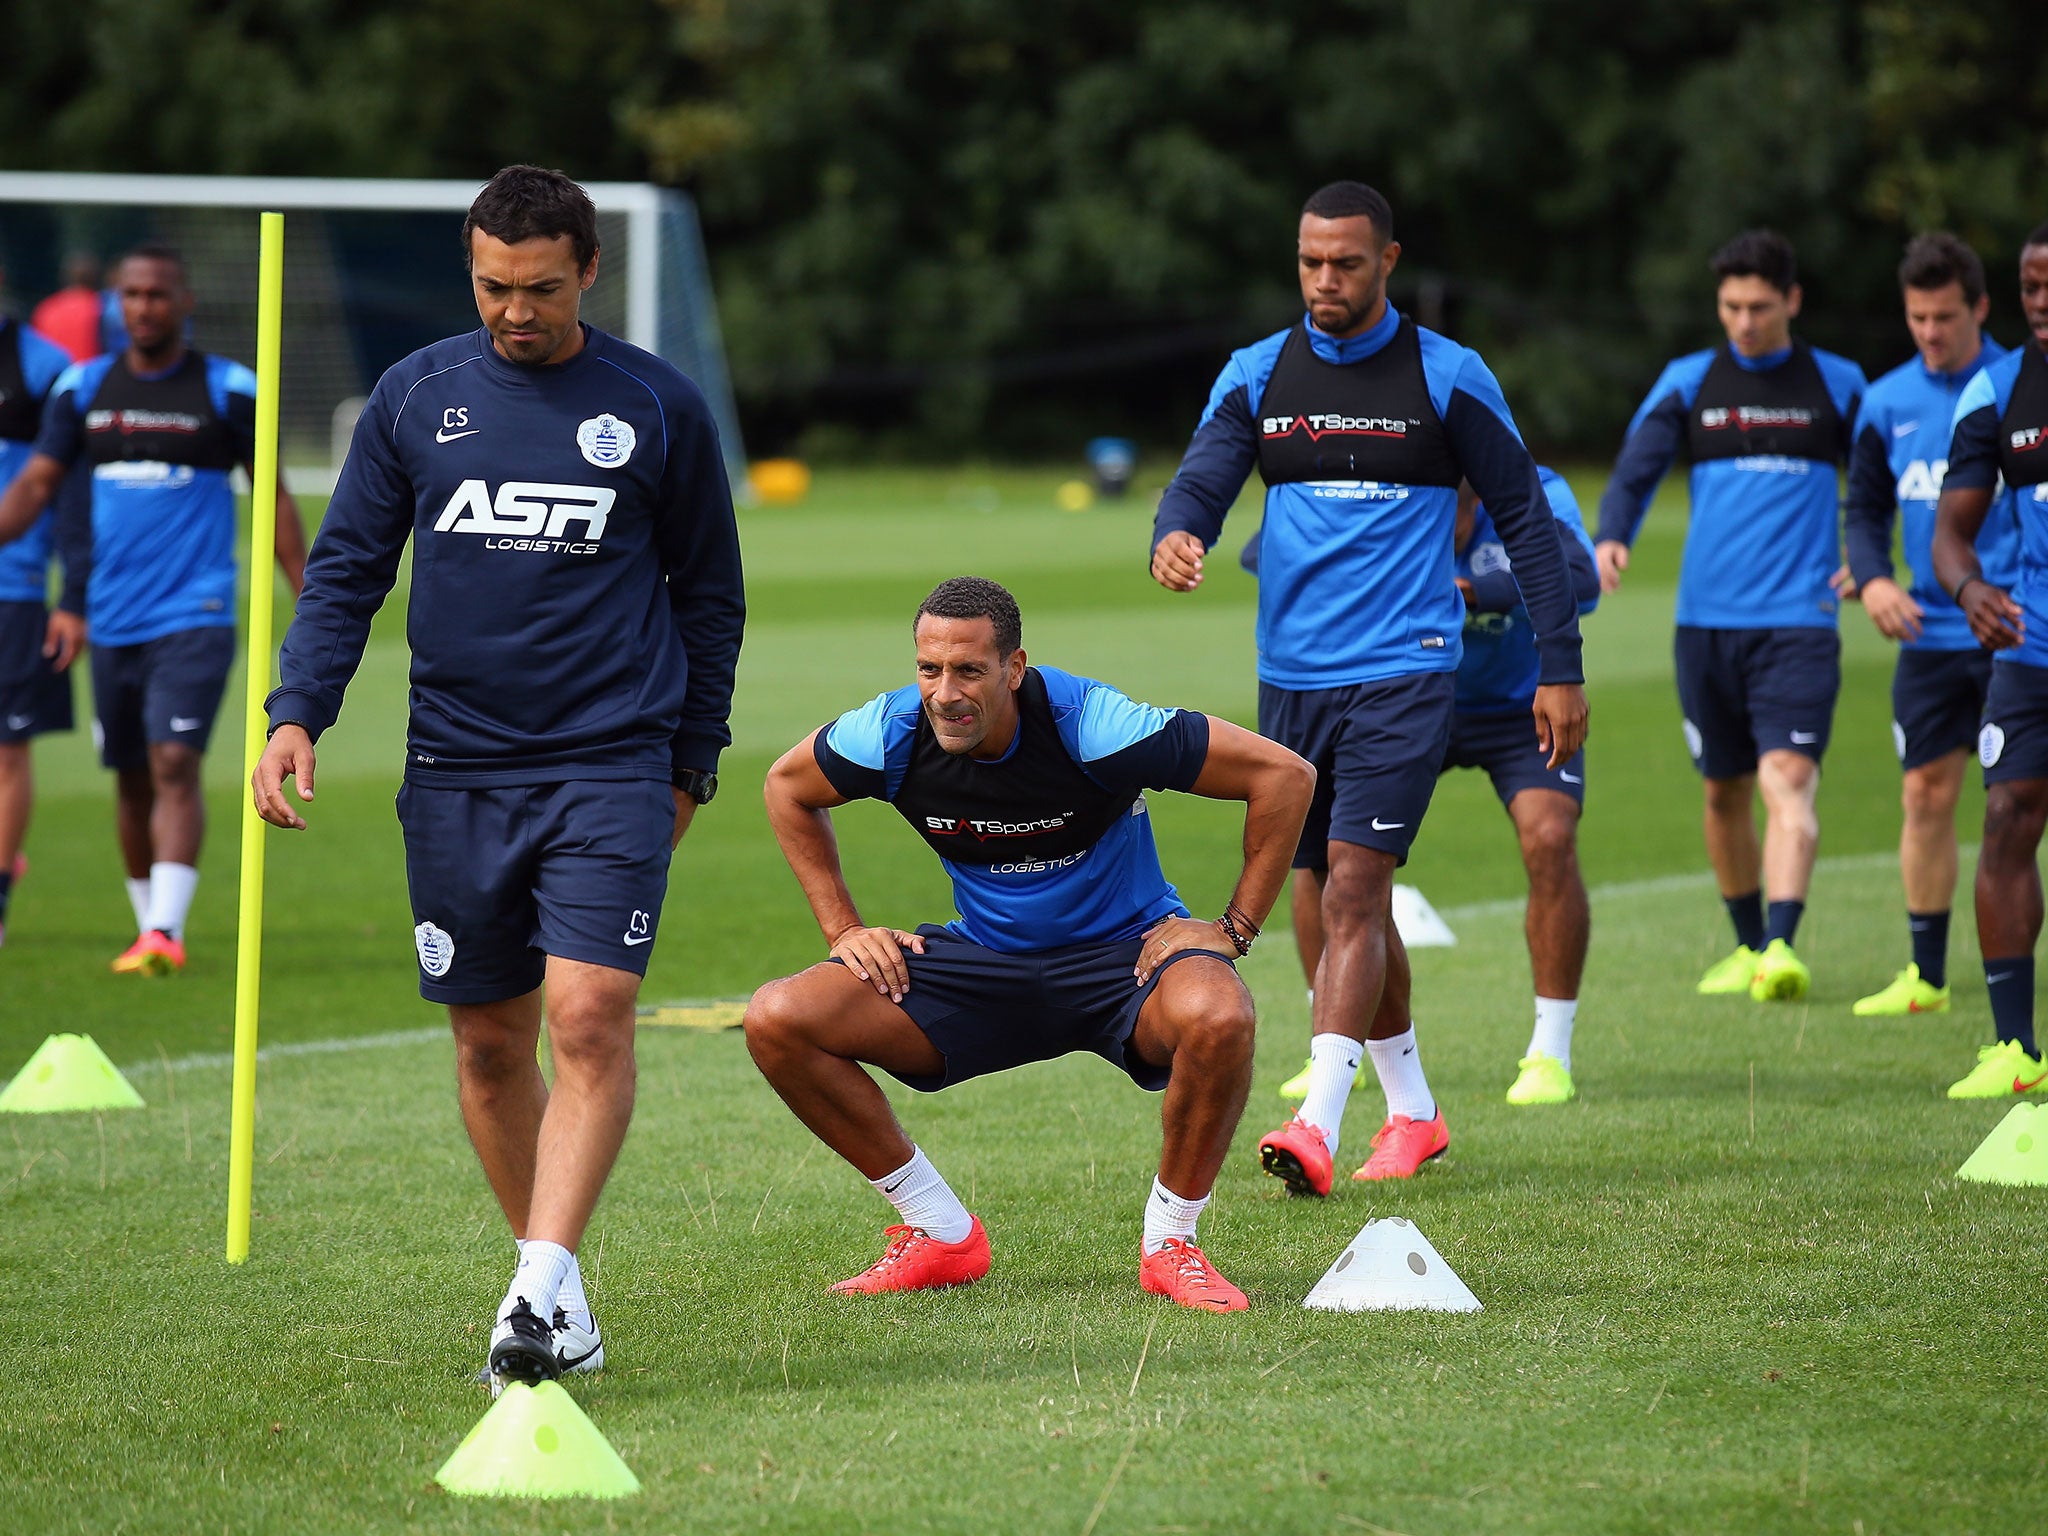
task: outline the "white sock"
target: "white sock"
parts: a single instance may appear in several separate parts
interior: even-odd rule
[[[1341,1034],[1332,1032],[1312,1035],[1308,1091],[1297,1117],[1322,1131],[1333,1157],[1339,1144],[1342,1120],[1354,1079],[1363,1059],[1361,1044]]]
[[[1571,1064],[1570,1050],[1577,1003],[1577,999],[1557,999],[1538,996],[1535,1000],[1535,1022],[1527,1055],[1540,1054],[1556,1059],[1568,1072]]]
[[[897,1209],[905,1224],[922,1230],[940,1242],[955,1243],[966,1239],[972,1228],[972,1217],[920,1148],[914,1148],[913,1158],[903,1166],[870,1183]]]
[[[1389,1116],[1402,1115],[1414,1120],[1429,1121],[1436,1117],[1436,1106],[1420,1062],[1413,1022],[1401,1035],[1385,1039],[1372,1039],[1365,1042],[1386,1097]]]
[[[516,1302],[523,1299],[531,1311],[545,1323],[551,1322],[564,1278],[574,1263],[574,1256],[566,1247],[544,1240],[528,1239],[519,1242],[519,1260],[513,1278],[499,1309],[498,1318],[501,1322],[511,1313]]]
[[[1206,1195],[1198,1199],[1188,1199],[1175,1194],[1155,1177],[1150,1196],[1146,1203],[1143,1224],[1142,1252],[1147,1256],[1157,1252],[1167,1239],[1178,1238],[1194,1244],[1198,1220],[1210,1197]]]
[[[144,930],[160,929],[174,938],[181,938],[199,878],[197,869],[189,865],[166,862],[152,863],[148,891],[148,907],[140,927]]]
[[[556,1305],[569,1319],[587,1330],[592,1327],[594,1322],[577,1258],[572,1254],[569,1261],[569,1266],[558,1288]]]
[[[137,931],[141,932],[146,926],[151,890],[151,880],[145,878],[127,878],[125,882],[128,895],[134,915]]]

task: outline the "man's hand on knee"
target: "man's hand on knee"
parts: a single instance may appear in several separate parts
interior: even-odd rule
[[[911,984],[903,952],[924,953],[925,941],[920,935],[891,928],[862,926],[847,930],[833,941],[829,952],[857,977],[873,985],[878,993],[899,1003]]]

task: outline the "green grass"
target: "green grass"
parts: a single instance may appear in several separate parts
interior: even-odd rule
[[[1513,839],[1481,776],[1446,780],[1409,872],[1460,930],[1460,947],[1417,955],[1424,1054],[1454,1130],[1452,1152],[1410,1186],[1289,1203],[1251,1155],[1306,1040],[1299,973],[1277,928],[1245,966],[1264,1013],[1255,1098],[1202,1235],[1255,1310],[1230,1320],[1183,1314],[1136,1292],[1136,1219],[1156,1151],[1156,1102],[1079,1058],[901,1104],[910,1128],[989,1223],[998,1269],[970,1291],[856,1304],[822,1288],[874,1256],[888,1209],[793,1122],[754,1073],[737,1035],[643,1030],[637,1123],[585,1248],[613,1367],[575,1391],[647,1489],[615,1507],[452,1500],[430,1478],[485,1405],[470,1382],[511,1251],[454,1112],[451,1051],[415,992],[394,793],[404,699],[401,616],[387,611],[323,761],[310,833],[271,836],[263,1037],[272,1045],[416,1034],[263,1064],[253,1260],[221,1263],[228,1072],[211,1060],[230,1041],[239,730],[224,720],[209,770],[216,822],[184,977],[156,985],[104,974],[128,934],[104,780],[81,739],[43,743],[33,870],[0,953],[0,1072],[57,1028],[89,1031],[133,1074],[150,1107],[103,1117],[11,1117],[0,1131],[0,1292],[18,1349],[0,1411],[0,1480],[20,1530],[1254,1531],[2032,1530],[2048,1405],[2037,1363],[2048,1194],[1957,1184],[1950,1174],[2004,1110],[1940,1097],[1989,1032],[1965,898],[1954,943],[1957,1007],[1950,1017],[1864,1027],[1846,1006],[1903,962],[1886,651],[1856,612],[1845,621],[1845,692],[1821,796],[1825,860],[1801,945],[1817,976],[1810,1005],[1768,1008],[1694,998],[1690,981],[1729,941],[1698,850],[1698,801],[1669,684],[1670,601],[1683,518],[1667,503],[1649,522],[1628,587],[1587,624],[1594,718],[1584,850],[1597,924],[1576,1053],[1581,1102],[1551,1113],[1501,1105],[1530,1013]],[[816,958],[819,942],[753,793],[767,762],[816,723],[908,676],[908,611],[935,579],[973,568],[1019,591],[1031,654],[1157,699],[1251,719],[1251,583],[1224,560],[1202,593],[1176,600],[1144,579],[1145,502],[1073,517],[1051,511],[1051,473],[825,474],[809,506],[746,514],[752,614],[723,798],[697,820],[678,862],[648,999],[732,996]],[[1487,1305],[1474,1317],[1306,1314],[1298,1300],[1365,1219],[1415,1219]],[[855,891],[873,918],[903,923],[944,913],[944,878],[891,811],[859,805],[839,818]],[[1220,904],[1236,868],[1230,809],[1161,797],[1156,821],[1168,869],[1198,912]],[[1379,1103],[1362,1091],[1341,1162],[1355,1166]]]

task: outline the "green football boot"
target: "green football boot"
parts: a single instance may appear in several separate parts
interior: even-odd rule
[[[1772,940],[1758,958],[1755,973],[1748,990],[1754,1001],[1795,1000],[1806,997],[1810,984],[1810,971],[1784,939]]]
[[[1952,1099],[1989,1099],[2039,1091],[2048,1086],[2048,1057],[2028,1055],[2017,1041],[2003,1041],[1980,1049],[1977,1067],[1949,1088],[1946,1095]]]
[[[1860,999],[1853,1006],[1853,1014],[1860,1017],[1899,1016],[1921,1013],[1947,1013],[1950,1008],[1950,989],[1945,986],[1937,988],[1922,980],[1916,962],[1897,974],[1891,983],[1878,992]]]
[[[1576,1089],[1569,1071],[1559,1060],[1539,1052],[1522,1058],[1519,1063],[1520,1073],[1506,1094],[1506,1103],[1522,1106],[1565,1103],[1575,1096]]]
[[[1748,993],[1755,974],[1759,957],[1758,952],[1745,945],[1739,945],[1733,952],[1711,966],[1701,978],[1696,989],[1700,995],[1735,995]]]

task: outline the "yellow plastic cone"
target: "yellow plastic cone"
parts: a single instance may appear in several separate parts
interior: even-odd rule
[[[0,1095],[0,1112],[44,1113],[142,1107],[145,1101],[90,1037],[76,1034],[50,1035]]]
[[[1959,1179],[2014,1185],[2048,1185],[2048,1104],[2021,1102],[2014,1107],[1956,1173]]]
[[[541,1498],[621,1498],[640,1492],[639,1481],[560,1383],[549,1381],[534,1387],[514,1382],[503,1393],[436,1474],[436,1481],[451,1493],[470,1496]]]

